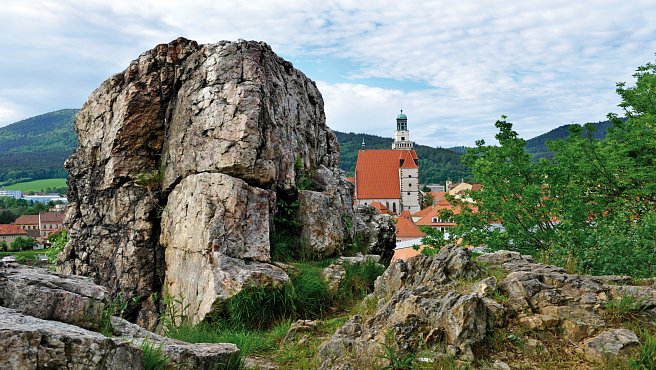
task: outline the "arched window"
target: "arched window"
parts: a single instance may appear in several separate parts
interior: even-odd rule
[[[394,201],[392,205],[393,207],[393,212],[396,213],[397,211],[396,203]]]

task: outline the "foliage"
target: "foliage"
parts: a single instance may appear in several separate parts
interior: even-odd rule
[[[612,124],[604,140],[594,138],[594,125],[571,125],[568,138],[549,142],[555,157],[535,162],[525,151],[525,141],[519,137],[505,117],[496,122],[498,146],[490,146],[481,141],[464,156],[464,163],[472,168],[475,180],[481,182],[483,190],[468,194],[476,202],[477,212],[469,205],[457,199],[449,199],[462,208],[461,213],[446,215],[454,218],[457,226],[450,230],[448,241],[435,240],[437,245],[459,241],[467,245],[486,245],[490,250],[508,249],[543,257],[557,264],[574,266],[580,273],[599,274],[629,274],[639,277],[656,275],[656,254],[653,236],[656,232],[656,103],[656,92],[653,88],[656,77],[656,66],[649,64],[638,69],[636,86],[627,88],[620,82],[617,91],[622,98],[620,106],[625,109],[626,119],[621,119],[614,115],[609,115]],[[504,228],[489,226],[501,222]]]
[[[34,117],[0,128],[0,153],[4,153],[0,162],[0,182],[18,182],[38,179],[57,178],[67,177],[67,173],[63,167],[63,163],[73,152],[78,143],[73,126],[74,117],[78,110],[74,109],[65,109]]]
[[[0,240],[0,252],[3,252],[8,251],[9,247],[8,243],[5,241],[4,240]]]
[[[384,351],[381,357],[389,363],[381,369],[386,370],[407,370],[412,369],[415,355],[411,353],[400,354],[396,347],[394,333],[388,330],[385,337]]]
[[[162,314],[160,318],[164,332],[184,324],[188,318],[188,313],[189,303],[185,304],[184,296],[180,297],[175,297],[166,292],[162,295],[161,304],[163,305]]]
[[[373,281],[385,271],[385,267],[370,260],[364,262],[353,264],[345,264],[344,266],[346,273],[344,278],[341,282],[336,295],[336,302],[343,307],[350,305],[354,302],[360,300],[365,296],[373,291]]]
[[[34,238],[28,237],[16,237],[10,244],[10,249],[14,251],[23,251],[32,250],[36,245],[36,241]]]
[[[148,340],[143,340],[141,347],[143,354],[143,366],[145,370],[166,370],[169,366],[170,359],[163,353],[162,346],[156,346]]]
[[[17,218],[22,215],[35,215],[40,213],[45,212],[49,209],[49,205],[32,201],[27,201],[23,199],[16,199],[9,197],[0,197],[0,210],[10,212],[14,218],[9,222],[13,222]],[[10,220],[13,217],[7,216],[3,216]]]
[[[641,370],[656,369],[656,336],[650,335],[650,333],[646,331],[642,333],[643,344],[639,355],[637,359],[631,360],[630,364],[631,370]]]
[[[111,323],[111,316],[117,316],[123,318],[127,309],[137,304],[141,300],[141,296],[135,296],[131,298],[124,298],[120,293],[107,302],[101,316],[101,325],[100,332],[105,336],[110,337],[114,334]]]
[[[604,318],[611,322],[617,323],[635,319],[639,313],[645,311],[647,307],[640,299],[629,295],[625,295],[618,299],[614,299],[607,302],[604,308]]]
[[[58,256],[63,250],[69,240],[67,230],[63,229],[48,236],[48,240],[51,244],[51,248],[47,250],[45,254],[51,264],[55,264],[57,260]]]

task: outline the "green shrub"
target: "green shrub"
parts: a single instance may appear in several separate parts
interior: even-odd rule
[[[295,317],[297,299],[294,287],[291,283],[285,283],[279,286],[248,287],[226,301],[219,309],[215,318],[221,321],[227,321],[232,327],[241,328],[260,329],[270,327],[281,321]]]
[[[45,254],[48,258],[49,262],[54,265],[56,263],[58,256],[63,250],[69,240],[67,230],[63,229],[59,231],[52,234],[48,236],[48,240],[51,244],[51,248],[47,250]]]
[[[397,350],[395,342],[395,337],[391,331],[386,333],[384,348],[382,358],[386,360],[389,363],[381,369],[384,370],[406,370],[412,369],[415,355],[411,353],[402,354]]]
[[[619,299],[614,299],[607,302],[604,308],[604,317],[611,322],[624,322],[635,318],[638,314],[646,309],[646,307],[640,299],[629,295],[625,295]]]

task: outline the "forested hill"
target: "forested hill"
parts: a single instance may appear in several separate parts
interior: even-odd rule
[[[421,145],[417,145],[415,148],[420,161],[420,181],[422,184],[435,183],[443,183],[446,179],[458,180],[469,177],[469,170],[460,163],[460,155],[452,151],[441,148],[437,148]],[[341,159],[340,163],[341,167],[350,176],[354,174],[358,152],[364,139],[367,149],[391,149],[393,139],[372,135],[365,134],[345,133],[335,131],[341,147]]]
[[[569,129],[570,125],[564,125],[526,141],[526,152],[532,155],[536,159],[546,157],[544,158],[549,158],[553,156],[553,154],[546,145],[547,142],[557,139],[565,139],[569,134]],[[597,129],[592,133],[593,137],[600,139],[604,138],[607,130],[611,125],[610,121],[604,121],[600,122],[592,123]],[[467,147],[461,146],[448,148],[447,149],[459,154],[465,154]]]
[[[65,109],[29,118],[0,128],[0,183],[8,180],[23,179],[35,179],[59,177],[66,177],[67,174],[63,167],[64,162],[77,146],[77,140],[73,127],[73,121],[78,109]]]
[[[526,145],[526,151],[535,158],[552,157],[553,153],[548,148],[546,144],[549,141],[557,139],[563,139],[569,135],[569,125],[564,125],[531,139],[527,140]],[[607,130],[611,125],[610,121],[604,121],[593,123],[596,129],[592,134],[595,138],[600,139],[605,137]]]

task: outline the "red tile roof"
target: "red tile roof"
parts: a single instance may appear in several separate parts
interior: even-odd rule
[[[400,217],[410,217],[412,216],[410,212],[408,211],[410,210],[404,210],[404,212],[403,210],[399,216]]]
[[[403,168],[417,168],[416,165],[417,156],[415,150],[359,150],[356,166],[356,194],[358,199],[396,199],[400,198],[400,190],[399,169],[401,164],[409,166]]]
[[[428,226],[451,226],[455,225],[455,223],[442,220],[438,222],[433,222],[433,218],[441,219],[440,212],[442,210],[451,210],[454,214],[458,214],[462,211],[460,206],[455,207],[446,200],[442,200],[430,208],[429,212],[426,212],[416,223],[417,225]],[[477,211],[477,207],[472,205],[467,205],[472,209],[473,213]]]
[[[398,217],[396,224],[396,236],[399,237],[417,237],[417,238],[425,236],[426,234],[420,230],[420,228],[413,222],[411,218],[405,217]]]
[[[20,215],[14,222],[14,224],[19,225],[38,225],[39,223],[39,216],[37,215]]]
[[[388,208],[380,202],[375,201],[370,204],[380,212],[378,213],[385,214],[390,214],[390,212]]]
[[[14,235],[27,236],[27,232],[21,228],[17,225],[13,224],[0,224],[0,235]]]
[[[59,223],[63,222],[64,214],[61,212],[44,212],[46,213],[41,213],[40,216],[41,222],[49,222],[47,223],[59,222]]]
[[[433,197],[433,204],[436,204],[440,202],[441,201],[445,200],[445,196],[446,192],[430,192],[429,195],[430,193]]]
[[[351,183],[355,183],[355,177],[346,177],[345,179],[349,182]]]

